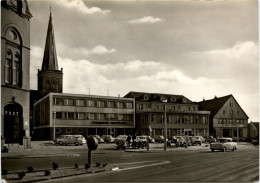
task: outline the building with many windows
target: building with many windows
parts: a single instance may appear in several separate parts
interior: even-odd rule
[[[132,133],[135,126],[134,105],[134,99],[115,97],[100,96],[75,94],[55,93],[50,93],[38,101],[34,105],[34,135],[35,139],[53,139],[54,130],[55,132],[55,137],[63,134],[81,134],[85,136],[92,135],[111,135],[116,136],[120,134],[127,134]]]
[[[248,117],[241,107],[232,95],[227,95],[229,96],[219,97],[220,98],[216,97],[214,99],[208,100],[204,100],[200,102],[198,102],[199,106],[199,109],[203,110],[207,110],[211,111],[209,128],[210,130],[210,134],[211,134],[217,137],[231,137],[235,139],[238,137],[240,140],[244,140],[248,137],[247,131],[248,121]]]
[[[20,1],[1,1],[1,127],[2,137],[5,141],[5,143],[18,143],[26,148],[30,148],[29,119],[29,105],[30,83],[30,20],[32,16],[31,14],[26,0]]]
[[[134,98],[136,103],[136,133],[140,135],[149,134],[152,136],[159,135],[164,135],[164,114],[166,111],[167,125],[167,136],[186,135],[194,135],[207,136],[209,133],[209,120],[210,112],[206,111],[198,110],[198,104],[191,101],[187,98],[181,95],[160,94],[156,93],[130,92],[124,97],[130,98]]]

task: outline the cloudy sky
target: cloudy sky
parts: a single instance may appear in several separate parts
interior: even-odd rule
[[[30,11],[33,15],[31,22],[31,89],[37,89],[37,70],[41,68],[42,61],[50,10],[52,6],[52,14],[59,68],[63,67],[64,75],[64,93],[90,94],[95,95],[123,96],[131,91],[166,93],[183,95],[193,101],[200,101],[204,98],[211,99],[215,96],[219,97],[232,94],[242,107],[252,121],[259,121],[259,92],[258,33],[258,7],[257,0],[188,0],[154,1],[141,0],[131,1],[94,1],[72,0],[35,1],[29,0]]]

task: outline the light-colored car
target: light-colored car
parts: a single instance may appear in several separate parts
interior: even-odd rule
[[[201,136],[193,136],[199,139],[202,143],[205,143],[205,138],[204,138]]]
[[[103,139],[105,143],[114,143],[115,142],[115,138],[110,135],[102,135],[102,139]]]
[[[124,142],[126,141],[127,137],[127,135],[118,135],[115,139],[115,143]]]
[[[147,136],[136,136],[136,141],[139,142],[147,142]]]
[[[232,150],[233,151],[237,150],[237,143],[235,142],[233,142],[232,138],[228,138],[222,137],[224,138],[218,138],[217,141],[210,144],[210,148],[213,153],[216,150],[220,150],[224,152],[228,150]]]
[[[104,140],[98,135],[91,135],[88,137],[95,137],[98,141],[98,143],[104,143]]]
[[[59,136],[56,140],[55,138],[54,142],[61,145],[73,144],[77,146],[77,145],[81,145],[86,144],[86,140],[84,136],[80,135],[63,135]]]

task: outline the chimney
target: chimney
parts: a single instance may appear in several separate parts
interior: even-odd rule
[[[215,95],[214,99],[217,99],[217,96]]]

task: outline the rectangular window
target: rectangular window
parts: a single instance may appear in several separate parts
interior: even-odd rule
[[[78,119],[85,119],[85,113],[78,113]]]
[[[143,110],[143,104],[139,104],[139,110]]]
[[[176,110],[176,107],[174,106],[171,107],[173,108],[171,109]]]
[[[131,109],[133,108],[133,103],[131,102],[126,102],[126,108]]]
[[[154,123],[155,123],[155,114],[151,114],[151,122]]]
[[[66,119],[74,119],[74,113],[70,112],[68,112],[68,118]]]
[[[115,118],[115,114],[106,114],[106,119],[109,120],[114,120]]]
[[[56,119],[62,119],[62,112],[56,112]]]
[[[55,128],[55,133],[61,133],[61,129],[59,128]]]
[[[100,115],[99,113],[99,119],[101,120],[105,120],[105,114],[101,113]]]
[[[91,107],[95,107],[96,105],[96,101],[92,100],[88,100],[88,106]]]
[[[64,104],[69,106],[73,106],[74,104],[74,99],[64,99]]]
[[[54,98],[55,102],[54,101],[55,105],[63,105],[63,98]]]
[[[99,101],[99,106],[98,107],[104,108],[105,106],[105,101]]]
[[[119,120],[123,120],[123,114],[117,114],[117,119]]]
[[[85,106],[85,100],[83,99],[78,99],[78,106]]]
[[[78,128],[77,131],[77,133],[83,133],[83,129],[82,128]]]
[[[124,108],[124,103],[122,102],[118,102],[118,103],[117,107],[120,108]]]
[[[223,114],[225,114],[225,110],[223,110]]]
[[[186,108],[189,110],[187,111],[190,111],[190,107]]]
[[[196,107],[193,107],[194,112],[196,109]]]
[[[66,128],[66,133],[72,133],[72,129],[70,128]]]
[[[87,115],[87,119],[95,119],[95,113],[88,113]]]
[[[131,114],[125,114],[124,116],[124,120],[133,120],[133,115]]]
[[[107,107],[112,108],[116,107],[115,106],[115,102],[113,101],[108,101],[107,103]]]

